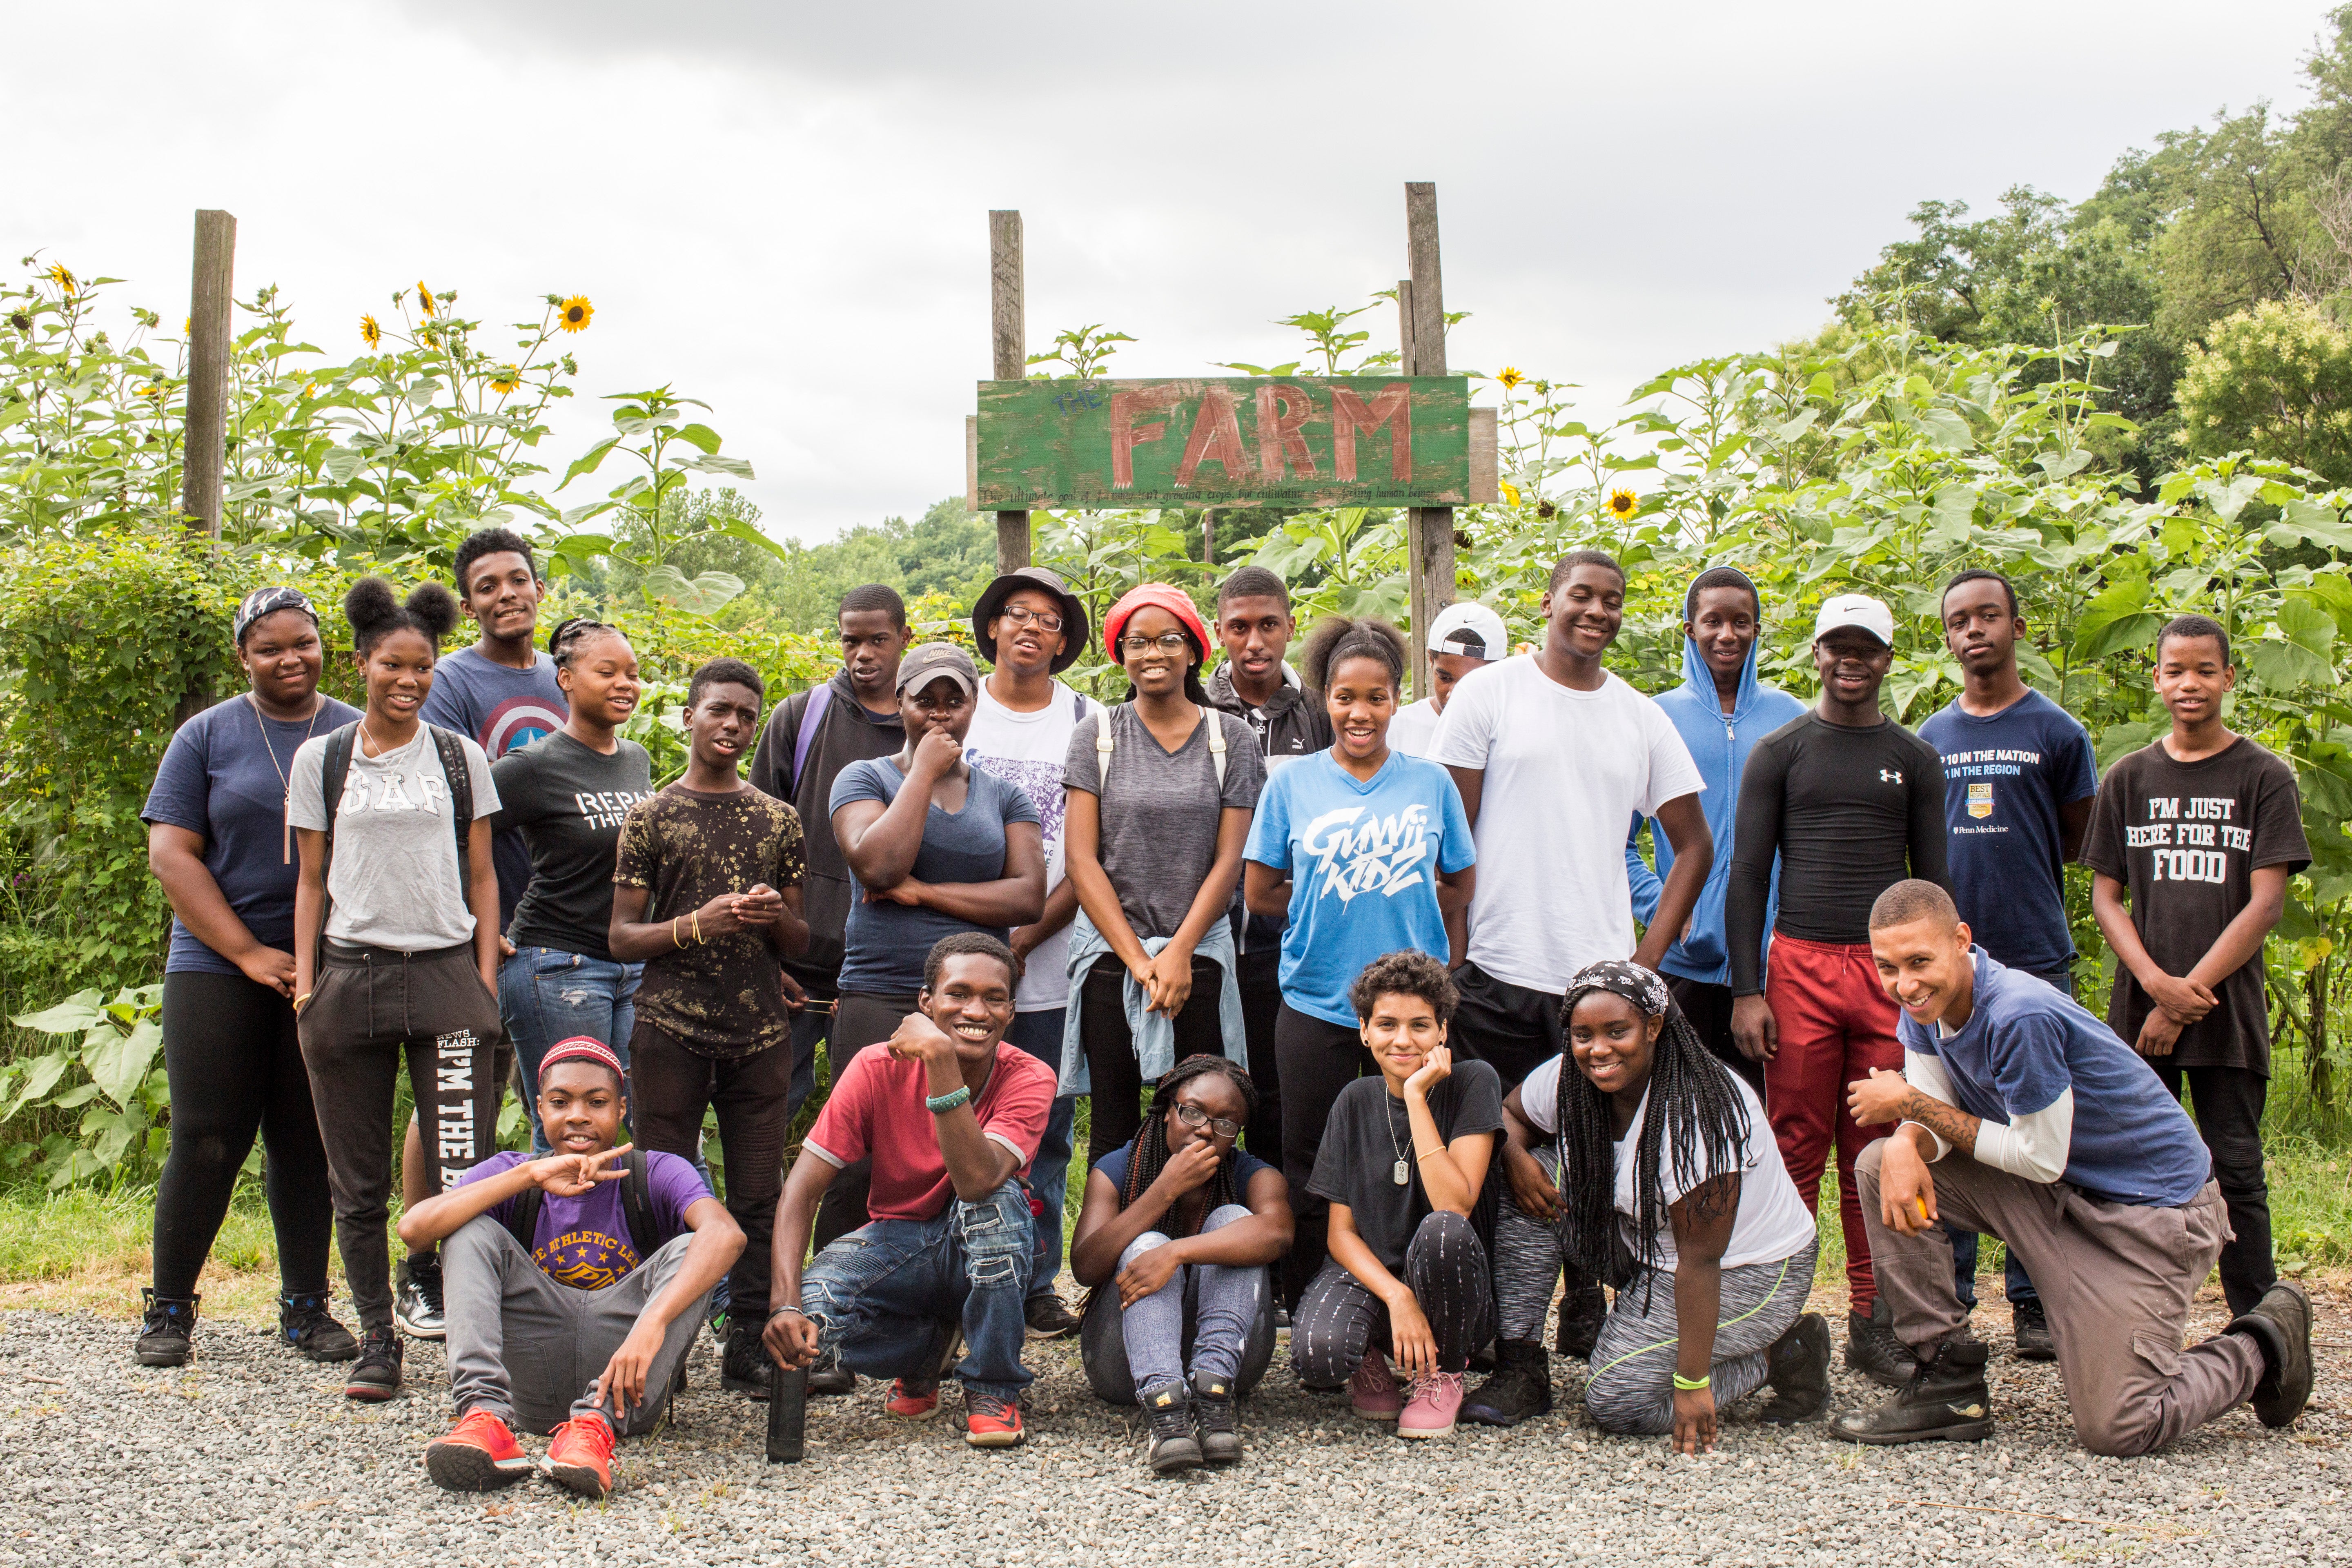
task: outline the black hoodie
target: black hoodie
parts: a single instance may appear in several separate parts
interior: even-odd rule
[[[881,716],[864,708],[844,670],[826,683],[827,700],[807,750],[803,775],[795,779],[793,763],[804,718],[816,695],[815,689],[794,694],[772,710],[753,752],[748,781],[760,791],[793,805],[802,818],[807,863],[803,911],[811,931],[804,957],[785,962],[784,968],[812,994],[823,999],[836,996],[838,973],[845,953],[845,925],[856,891],[830,826],[829,796],[839,773],[853,762],[895,755],[905,746],[904,725],[896,711]]]

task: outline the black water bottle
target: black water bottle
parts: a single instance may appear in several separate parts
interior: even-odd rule
[[[798,1463],[804,1458],[808,1368],[787,1368],[771,1363],[765,1458],[771,1463]]]

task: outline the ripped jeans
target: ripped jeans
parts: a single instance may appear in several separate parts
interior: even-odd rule
[[[982,1203],[953,1199],[936,1217],[922,1221],[885,1219],[871,1222],[829,1244],[810,1264],[802,1281],[801,1306],[818,1327],[820,1361],[832,1355],[851,1371],[877,1377],[902,1377],[918,1385],[931,1381],[949,1338],[961,1326],[966,1352],[953,1372],[966,1388],[1010,1401],[1033,1380],[1019,1360],[1026,1331],[1024,1305],[1035,1258],[1034,1226],[1026,1193],[1018,1181],[1008,1181]]]

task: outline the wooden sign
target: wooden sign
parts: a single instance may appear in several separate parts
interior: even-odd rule
[[[1494,411],[1471,409],[1466,378],[1394,376],[989,381],[979,384],[979,413],[968,430],[968,503],[973,510],[1074,507],[1099,509],[1213,507],[1457,506],[1495,499]]]

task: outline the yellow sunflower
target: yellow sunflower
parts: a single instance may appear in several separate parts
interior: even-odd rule
[[[521,384],[519,369],[510,365],[502,367],[490,378],[489,386],[495,391],[502,395],[511,394],[519,389]]]
[[[360,328],[361,334],[367,347],[373,350],[381,344],[381,328],[372,314],[363,314],[361,320]]]
[[[140,386],[137,390],[137,395],[151,402],[160,403],[164,395],[163,388],[152,383]]]
[[[593,314],[593,305],[585,296],[573,296],[562,300],[560,308],[559,325],[566,332],[577,332],[586,329]]]
[[[1514,367],[1506,365],[1496,378],[1507,390],[1513,390],[1526,379],[1522,373]]]
[[[434,317],[436,313],[434,297],[428,287],[420,279],[416,286],[420,307],[427,317]]]
[[[52,265],[46,275],[49,280],[60,288],[65,294],[71,295],[77,292],[79,285],[75,276],[61,263]]]
[[[1499,481],[1499,489],[1507,503],[1516,508],[1521,501],[1521,494],[1517,487],[1508,481]]]
[[[1622,521],[1632,517],[1639,507],[1639,498],[1633,490],[1620,488],[1612,489],[1606,503],[1607,509],[1612,517]]]

